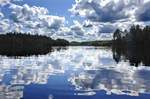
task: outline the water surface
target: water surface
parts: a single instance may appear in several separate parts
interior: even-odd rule
[[[103,47],[88,47],[76,47],[58,48],[54,48],[54,51],[46,55],[34,56],[27,57],[13,58],[2,56],[0,56],[0,99],[101,99],[143,99],[150,99],[150,66],[145,66],[139,65],[138,67],[132,66],[127,60],[126,62],[122,61],[118,63],[115,62],[111,48]]]

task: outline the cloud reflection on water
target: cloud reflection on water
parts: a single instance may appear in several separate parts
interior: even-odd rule
[[[95,91],[101,90],[105,90],[107,95],[113,94],[122,95],[138,96],[140,93],[145,94],[150,94],[150,81],[149,77],[150,73],[150,68],[148,67],[140,66],[138,67],[130,66],[128,62],[121,62],[117,65],[113,59],[112,52],[110,48],[96,47],[69,47],[68,49],[59,51],[55,50],[55,51],[47,55],[20,58],[21,59],[12,59],[5,57],[0,56],[0,97],[6,97],[2,99],[19,99],[24,96],[23,95],[23,91],[24,85],[36,84],[40,84],[43,85],[49,83],[48,80],[52,75],[63,74],[69,75],[68,76],[67,80],[75,87],[74,91],[85,91],[85,93],[75,93],[75,95],[93,95],[97,93]],[[8,76],[9,76],[9,80],[4,80]],[[6,98],[8,93],[10,98]],[[61,83],[65,83],[63,82],[58,82]]]

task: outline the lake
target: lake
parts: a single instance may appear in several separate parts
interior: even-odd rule
[[[0,99],[150,99],[150,66],[144,66],[141,64],[137,67],[130,64],[128,60],[125,61],[121,60],[117,63],[113,58],[113,53],[111,48],[107,47],[91,47],[85,46],[81,47],[79,46],[77,47],[56,47],[52,49],[54,50],[46,55],[33,56],[27,57],[18,57],[13,58],[13,57],[0,56]]]

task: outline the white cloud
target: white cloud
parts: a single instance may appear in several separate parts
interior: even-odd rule
[[[49,28],[47,29],[52,29],[57,30],[62,26],[65,24],[65,18],[63,17],[54,16],[44,15],[46,16],[42,16],[39,18],[41,22],[41,26],[42,24],[43,26]]]
[[[85,36],[86,31],[81,23],[80,24],[77,20],[73,20],[74,24],[68,27],[63,26],[59,28],[61,29],[58,31],[56,32],[58,33],[53,34],[52,37],[57,38],[64,38],[71,41],[74,40],[79,40],[77,41],[82,40],[84,39],[86,35]]]
[[[132,16],[134,14],[129,12],[131,11],[143,2],[142,0],[76,0],[76,4],[73,5],[72,9],[69,10],[73,13],[73,14],[88,18],[89,19],[92,21],[105,22],[114,22],[118,20],[125,19],[126,19]]]
[[[12,26],[10,28],[11,32],[23,32],[22,27],[23,29],[23,25],[18,23],[14,23],[10,25]]]
[[[149,10],[150,12],[150,5],[149,7],[150,3],[150,0],[146,0],[145,2],[147,3],[145,3],[136,10],[136,15],[135,13],[137,21],[145,21],[143,22],[147,21],[150,21],[150,15]]]
[[[8,7],[13,10],[11,13],[10,18],[14,23],[18,23],[23,25],[23,29],[24,27],[26,31],[30,31],[34,33],[42,34],[46,35],[50,35],[57,32],[60,28],[61,27],[63,27],[66,22],[65,18],[63,17],[56,16],[50,15],[48,10],[46,8],[42,7],[33,6],[31,7],[27,4],[25,4],[22,6],[17,5],[13,4],[10,5],[12,6]]]
[[[13,31],[17,32],[21,32],[25,33],[26,32],[34,34],[41,34],[51,36],[55,34],[60,31],[65,24],[67,23],[65,17],[61,17],[52,15],[50,15],[48,10],[47,9],[47,8],[35,6],[30,6],[27,4],[22,5],[17,5],[12,2],[9,1],[11,0],[1,0],[0,3],[1,8],[6,5],[9,4],[9,7],[8,5],[7,9],[11,9],[9,13],[8,11],[9,19],[5,19],[7,18],[3,16],[5,15],[1,12],[2,9],[0,9],[0,21],[1,21],[0,26],[0,31],[1,33],[5,33]],[[23,1],[21,0],[12,0],[15,1]]]
[[[0,7],[2,7],[8,4],[10,4],[10,0],[0,0]]]
[[[74,36],[76,37],[80,36],[78,37],[83,36],[84,36],[84,32],[85,32],[81,24],[76,20],[74,20],[74,25],[73,25],[70,27],[71,31],[72,33],[73,31]]]
[[[149,14],[150,6],[149,8],[150,0],[76,0],[75,3],[69,11],[71,11],[73,15],[78,16],[79,16],[85,20],[83,22],[79,21],[74,17],[74,24],[66,27],[65,24],[67,24],[67,19],[66,21],[65,17],[55,16],[50,14],[47,8],[35,6],[30,6],[27,4],[22,5],[17,5],[13,3],[14,2],[24,1],[22,0],[12,0],[12,1],[11,3],[10,0],[0,0],[0,20],[6,19],[5,18],[3,12],[1,8],[5,6],[5,5],[9,5],[10,13],[10,18],[9,23],[6,23],[2,21],[0,31],[4,32],[11,31],[16,31],[29,32],[35,34],[42,34],[50,36],[54,38],[58,38],[59,37],[71,40],[99,40],[103,39],[103,37],[112,39],[111,38],[111,33],[117,28],[123,30],[130,27],[131,25],[135,24],[139,24],[144,25],[145,23],[149,23],[150,19]],[[107,33],[107,34],[103,35],[101,34],[103,33]],[[4,31],[8,28],[10,28],[6,31]],[[4,29],[1,27],[5,27]],[[110,34],[109,36],[108,34],[109,32]]]
[[[4,17],[3,13],[0,12],[0,19]]]
[[[10,24],[8,19],[2,19],[4,20],[0,20],[1,21],[0,24],[0,33],[3,33],[7,31],[8,33]]]
[[[38,18],[42,15],[46,15],[48,12],[48,10],[46,8],[33,6],[34,7],[29,7],[29,5],[25,4],[22,6],[17,5],[13,4],[11,4],[10,9],[14,10],[11,12],[11,19],[15,22],[20,22],[31,21]]]
[[[99,39],[107,36],[101,36],[102,33],[110,33],[114,32],[114,30],[118,28],[122,30],[123,30],[127,29],[134,24],[144,25],[144,22],[149,21],[150,21],[149,12],[150,8],[149,3],[150,5],[150,0],[75,0],[75,3],[69,11],[71,11],[73,15],[78,16],[80,16],[82,19],[84,16],[85,22],[84,20],[83,25],[85,28],[89,28],[87,32],[90,37],[94,35],[95,39]],[[109,37],[108,35],[107,37]]]

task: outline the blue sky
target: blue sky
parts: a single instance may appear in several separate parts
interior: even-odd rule
[[[69,21],[70,19],[71,12],[70,12],[67,10],[71,8],[73,3],[74,3],[74,0],[25,0],[22,2],[18,2],[18,4],[23,5],[23,4],[27,4],[31,6],[36,6],[34,5],[47,8],[49,10],[50,14],[58,16],[63,16],[61,17],[65,16]]]
[[[129,28],[130,26],[138,24],[142,26],[149,25],[150,23],[150,0],[0,0],[0,33],[14,32],[18,32],[36,34],[40,34],[49,36],[55,39],[58,38],[63,38],[72,41],[82,41],[97,40],[112,39],[112,33],[118,28],[122,30]]]

